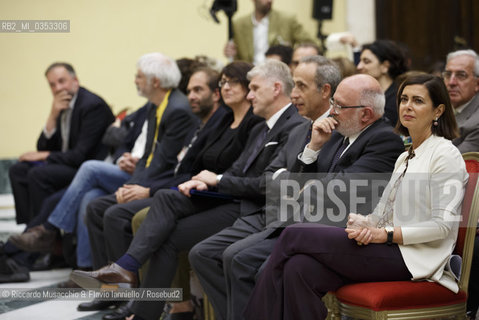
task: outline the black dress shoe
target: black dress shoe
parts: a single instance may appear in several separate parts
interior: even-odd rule
[[[114,311],[111,313],[107,314],[102,317],[103,320],[123,320],[127,317],[131,316],[134,313],[129,309],[128,304],[126,304],[119,307]]]
[[[93,301],[79,304],[77,308],[78,311],[97,311],[106,309],[111,307],[115,307],[122,303],[123,302],[117,301],[106,301],[94,299]]]
[[[30,280],[29,269],[25,267],[21,266],[12,258],[9,258],[4,254],[0,256],[0,283],[21,282],[25,282]]]

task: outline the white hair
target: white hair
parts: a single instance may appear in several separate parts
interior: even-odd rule
[[[469,50],[459,50],[452,52],[447,55],[447,61],[445,62],[449,62],[449,60],[459,56],[466,55],[472,57],[474,60],[474,73],[476,77],[479,77],[479,57],[475,51],[471,49],[467,49]]]
[[[254,77],[259,76],[263,78],[268,79],[274,81],[278,81],[282,83],[283,93],[289,97],[293,88],[294,84],[289,67],[284,63],[280,61],[274,60],[266,60],[265,62],[256,66],[247,73],[247,79],[250,80]]]
[[[161,88],[168,89],[176,88],[181,80],[181,74],[176,62],[172,59],[161,53],[156,52],[143,55],[137,62],[137,67],[147,78],[149,82],[154,78],[159,79]]]
[[[385,102],[385,96],[383,92],[378,90],[366,89],[361,92],[359,102],[361,105],[368,106],[372,107],[373,110],[376,115],[381,116],[384,114]]]

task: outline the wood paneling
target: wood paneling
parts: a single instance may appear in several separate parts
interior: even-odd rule
[[[444,61],[448,52],[465,47],[479,51],[479,1],[475,0],[376,0],[376,33],[377,39],[391,39],[404,44],[409,48],[413,69],[427,70],[435,61]]]

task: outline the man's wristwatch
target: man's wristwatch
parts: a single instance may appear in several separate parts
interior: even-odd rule
[[[223,176],[224,175],[220,174],[216,176],[216,184],[218,185]]]
[[[393,241],[394,227],[390,226],[386,226],[385,229],[385,230],[387,234],[387,245],[392,245]]]

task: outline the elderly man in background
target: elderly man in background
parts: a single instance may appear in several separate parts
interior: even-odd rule
[[[453,140],[453,144],[457,146],[461,153],[479,151],[479,95],[477,94],[479,90],[479,58],[476,52],[472,50],[459,50],[448,54],[445,70],[443,76],[449,95],[450,99],[456,115],[456,119],[460,132],[460,137]]]

